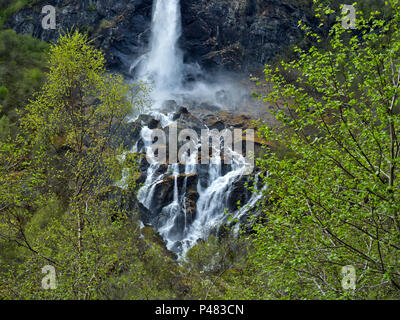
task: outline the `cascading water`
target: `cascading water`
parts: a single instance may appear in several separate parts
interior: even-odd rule
[[[230,150],[233,160],[228,170],[223,170],[221,150],[214,150],[206,175],[207,182],[202,184],[198,178],[197,189],[198,198],[196,204],[196,213],[194,219],[188,221],[186,201],[188,189],[188,176],[193,175],[200,176],[200,166],[196,162],[200,146],[198,144],[198,150],[190,156],[184,166],[177,163],[169,163],[166,171],[160,170],[161,165],[156,163],[151,164],[147,169],[145,185],[139,190],[138,199],[147,210],[154,210],[154,199],[157,187],[167,178],[173,178],[173,194],[172,201],[156,212],[157,220],[154,224],[165,241],[169,249],[184,257],[187,251],[201,238],[205,239],[214,230],[226,220],[225,210],[226,211],[228,199],[232,192],[232,188],[235,182],[240,180],[246,172],[247,164],[244,157]],[[177,44],[181,34],[180,0],[154,0],[153,8],[152,33],[149,52],[134,62],[131,69],[135,69],[137,78],[144,81],[151,81],[153,85],[153,104],[160,105],[164,101],[178,96],[184,93],[194,99],[207,101],[210,95],[210,89],[205,83],[197,84],[197,90],[186,90],[184,82],[184,76],[185,68],[194,69],[184,65],[182,53]],[[144,125],[141,132],[143,147],[137,151],[149,154],[152,130]],[[160,120],[163,128],[168,126],[172,120],[172,113],[168,115],[153,111],[152,115]],[[184,217],[183,227],[177,227],[177,221],[182,219]],[[184,177],[182,185],[177,183],[180,176]]]
[[[211,160],[209,167],[208,183],[206,187],[202,188],[200,182],[197,188],[200,196],[197,205],[197,214],[196,218],[191,226],[182,242],[182,252],[186,253],[198,240],[203,238],[208,235],[227,219],[225,212],[227,205],[227,201],[232,191],[233,183],[241,179],[247,170],[246,164],[246,160],[238,154],[234,155],[233,162],[231,166],[231,171],[225,174],[222,173],[222,162],[219,152]]]

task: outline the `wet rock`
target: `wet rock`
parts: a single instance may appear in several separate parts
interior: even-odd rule
[[[148,128],[152,130],[153,130],[159,127],[160,125],[160,120],[156,119],[150,119],[150,121],[148,121]]]
[[[185,107],[180,107],[178,111],[173,115],[173,121],[175,121],[179,119],[184,115],[189,114],[189,112],[187,108]]]
[[[211,112],[215,113],[221,110],[221,108],[212,104],[206,103],[204,102],[200,104],[198,108],[199,111],[207,112]]]
[[[221,131],[225,129],[226,127],[225,123],[217,116],[215,115],[210,114],[205,116],[202,119],[205,123],[209,129],[213,130],[214,129]]]
[[[245,205],[247,202],[251,197],[251,193],[248,189],[248,185],[249,181],[248,177],[244,177],[238,181],[235,181],[232,186],[231,192],[228,198],[228,209],[231,211],[235,211],[241,206]]]
[[[166,206],[172,202],[174,197],[174,193],[175,177],[173,176],[169,176],[161,181],[161,182],[157,184],[154,195],[153,204],[150,210],[156,212],[160,212],[162,208]],[[192,190],[196,188],[198,179],[198,174],[188,174],[190,175],[181,174],[176,178],[177,182],[178,190],[182,191],[184,183],[186,184],[188,190],[192,189]]]
[[[182,199],[183,205],[178,213],[175,217],[173,226],[170,231],[171,235],[183,235],[193,222],[195,220],[197,208],[196,207],[196,203],[199,197],[198,191],[191,189],[193,190],[187,190],[186,193],[185,198]]]
[[[151,224],[152,219],[152,215],[150,211],[142,204],[137,200],[136,199],[134,208],[139,215],[141,219],[142,222],[147,225],[150,224]]]
[[[203,121],[194,115],[188,112],[186,108],[181,108],[182,110],[174,115],[174,119],[175,123],[174,124],[177,128],[177,132],[178,136],[182,130],[194,130],[197,134],[199,138],[201,135],[201,130],[203,129],[207,129],[207,128]],[[170,125],[166,127],[165,126],[164,131],[166,134],[167,142],[169,138],[169,133],[171,125]],[[183,144],[187,142],[181,142],[179,146],[179,147],[183,145]]]
[[[197,191],[193,189],[187,191],[185,200],[186,216],[186,222],[190,224],[193,222],[196,217],[196,211],[197,209],[196,204],[199,198],[199,195]]]
[[[248,129],[253,129],[254,127],[253,120],[249,115],[243,114],[241,114],[234,117],[233,118],[230,122],[231,125],[236,128],[240,128],[245,130]]]
[[[198,185],[204,188],[210,186],[210,164],[201,164],[202,159],[210,163],[214,150],[210,148],[207,160],[201,158],[202,154],[198,152],[198,164],[196,168],[196,174],[180,174],[175,178],[172,174],[172,169],[169,163],[159,165],[153,176],[163,179],[155,184],[149,209],[138,203],[132,194],[132,200],[127,205],[129,210],[140,213],[141,220],[146,224],[158,228],[168,226],[168,239],[174,243],[174,250],[179,251],[182,245],[181,241],[195,219],[197,214],[197,202],[199,198]],[[250,139],[257,146],[262,146],[265,142],[256,136],[252,138],[248,138],[244,131],[252,120],[249,116],[241,114],[235,115],[225,110],[214,114],[193,115],[186,107],[181,107],[175,114],[177,118],[176,123],[178,135],[184,129],[192,129],[199,133],[204,128],[216,129],[220,132],[226,128],[230,129],[237,128],[243,129],[243,150],[245,150],[246,142]],[[131,139],[137,139],[137,146],[139,151],[140,167],[141,174],[137,181],[139,183],[145,182],[149,165],[146,156],[143,152],[144,143],[140,137],[140,132],[145,125],[151,128],[160,128],[160,122],[152,116],[142,114],[135,123],[130,123],[124,133]],[[238,209],[238,200],[242,206],[252,197],[246,185],[249,177],[245,176],[239,180],[232,183],[231,191],[224,205],[231,213]],[[222,176],[233,170],[229,158],[225,158],[223,142],[221,146]],[[166,152],[168,157],[168,142],[170,126],[167,126],[164,130],[167,140]],[[174,202],[174,196],[175,180],[178,188],[178,203]],[[183,173],[188,168],[183,164],[179,164],[179,172]],[[218,226],[211,231],[218,235]],[[178,148],[184,143],[180,141]]]
[[[185,114],[189,114],[189,112],[187,108],[186,107],[182,107],[178,110],[178,114],[182,114],[180,115]]]
[[[142,128],[139,122],[131,122],[129,123],[123,123],[121,127],[117,130],[116,135],[118,137],[116,141],[116,145],[122,144],[125,149],[132,149],[132,148],[139,139]]]

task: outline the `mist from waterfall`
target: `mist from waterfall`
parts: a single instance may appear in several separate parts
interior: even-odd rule
[[[239,85],[233,75],[220,72],[211,76],[204,72],[198,63],[185,63],[183,53],[179,46],[179,40],[182,33],[180,0],[154,0],[150,40],[146,53],[136,58],[131,65],[130,70],[136,80],[140,80],[150,85],[152,89],[150,95],[154,109],[159,111],[163,108],[165,101],[175,101],[179,105],[191,104],[194,100],[199,104],[204,103],[224,109],[233,110],[239,106],[248,104],[249,96],[249,91]]]

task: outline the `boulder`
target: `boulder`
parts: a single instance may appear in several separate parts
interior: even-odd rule
[[[174,113],[173,117],[173,121],[175,121],[179,119],[184,115],[190,114],[189,113],[189,112],[187,108],[185,107],[180,107],[177,112]]]
[[[163,208],[169,204],[173,201],[174,196],[175,176],[169,176],[161,181],[161,182],[157,184],[154,195],[153,204],[150,209],[154,212],[160,212],[162,208]],[[184,183],[186,183],[187,190],[192,190],[196,188],[198,179],[198,174],[188,174],[190,175],[181,174],[175,179],[177,180],[178,192],[182,192]]]

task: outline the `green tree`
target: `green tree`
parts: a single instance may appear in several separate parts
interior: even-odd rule
[[[278,129],[259,124],[266,140],[279,142],[286,151],[286,156],[280,157],[271,149],[257,163],[270,174],[262,177],[269,186],[261,204],[263,222],[257,225],[254,240],[255,252],[252,257],[254,264],[260,271],[254,279],[254,291],[264,286],[268,293],[258,292],[259,296],[285,299],[292,298],[376,298],[399,297],[400,289],[400,191],[399,187],[400,143],[399,139],[400,121],[399,109],[400,77],[400,1],[391,1],[391,16],[385,19],[376,11],[367,18],[357,11],[357,30],[344,30],[339,16],[329,33],[329,47],[325,49],[314,46],[307,50],[296,49],[299,59],[288,63],[282,61],[282,69],[296,78],[296,82],[287,82],[278,69],[265,68],[266,81],[272,84],[272,91],[261,98],[273,104],[275,117],[283,123]],[[353,265],[356,270],[356,290],[343,290],[342,266]],[[316,13],[323,25],[334,11],[320,5]],[[319,36],[303,26],[315,44],[323,42]]]
[[[16,259],[0,264],[2,296],[6,298],[35,298],[80,299],[100,298],[107,284],[107,279],[119,274],[124,270],[134,270],[140,233],[137,224],[129,217],[134,212],[128,212],[125,200],[127,195],[133,197],[136,189],[135,180],[137,170],[135,155],[119,157],[124,151],[118,143],[118,132],[129,113],[142,107],[142,98],[146,90],[141,84],[127,85],[121,75],[106,73],[104,53],[91,46],[87,37],[76,32],[61,37],[56,45],[51,45],[49,67],[45,84],[20,115],[20,129],[17,138],[0,141],[0,236],[3,241],[0,245],[7,248],[9,254]],[[58,290],[44,291],[41,287],[41,270],[44,265],[51,265],[57,269]],[[121,178],[123,169],[129,176],[125,190],[114,186]],[[134,276],[141,273],[139,268],[132,273],[130,281],[134,282]]]

